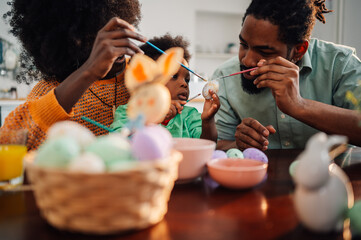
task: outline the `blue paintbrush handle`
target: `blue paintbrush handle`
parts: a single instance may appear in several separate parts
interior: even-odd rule
[[[201,79],[205,81],[206,81],[205,79],[190,69],[184,65],[185,64],[180,63],[182,67],[186,69],[190,72],[192,73]],[[167,54],[165,52],[153,44],[148,41],[146,43],[155,49],[159,52],[163,54]]]

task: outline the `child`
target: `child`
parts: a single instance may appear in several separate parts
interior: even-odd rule
[[[189,97],[189,87],[190,75],[189,71],[182,67],[180,67],[176,75],[173,76],[166,85],[170,92],[172,101],[170,109],[162,124],[169,130],[173,137],[183,137],[208,139],[213,141],[217,141],[217,130],[216,130],[214,117],[220,106],[220,102],[218,96],[214,93],[210,92],[212,95],[212,99],[206,100],[203,108],[203,112],[201,115],[194,107],[185,106]],[[180,36],[174,37],[168,34],[161,37],[154,38],[149,41],[164,51],[173,47],[180,47],[184,49],[184,59],[182,63],[187,66],[190,58],[190,55],[187,49],[189,43]],[[122,105],[116,110],[113,124],[110,126],[115,130],[120,130],[128,120],[126,114],[127,105]],[[147,55],[156,61],[161,54],[150,46],[145,44],[140,47],[144,52]]]

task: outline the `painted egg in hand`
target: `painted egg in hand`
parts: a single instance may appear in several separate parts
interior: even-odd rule
[[[218,81],[209,81],[203,88],[202,93],[203,97],[208,100],[212,98],[211,93],[210,95],[209,90],[211,90],[215,93],[218,93],[219,88],[219,84]]]

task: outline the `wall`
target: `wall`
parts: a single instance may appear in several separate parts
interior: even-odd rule
[[[18,98],[25,98],[30,91],[34,85],[36,83],[34,83],[30,85],[23,84],[19,84],[13,79],[15,78],[13,73],[12,72],[8,72],[5,76],[0,74],[0,91],[3,90],[7,90],[11,88],[12,87],[16,87],[17,89],[18,94]],[[6,2],[9,0],[0,0],[0,34],[0,38],[4,39],[12,44],[14,48],[17,52],[20,52],[20,45],[15,37],[9,33],[9,28],[8,24],[4,22],[3,15],[10,9]]]

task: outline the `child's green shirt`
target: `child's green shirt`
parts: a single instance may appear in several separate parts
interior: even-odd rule
[[[178,138],[200,138],[202,131],[202,124],[201,115],[196,109],[192,107],[184,106],[181,114],[177,114],[174,118],[169,121],[166,127],[170,132],[173,137]],[[120,131],[128,121],[128,118],[126,113],[127,105],[122,105],[117,108],[114,116],[114,120],[110,127],[116,131]]]

